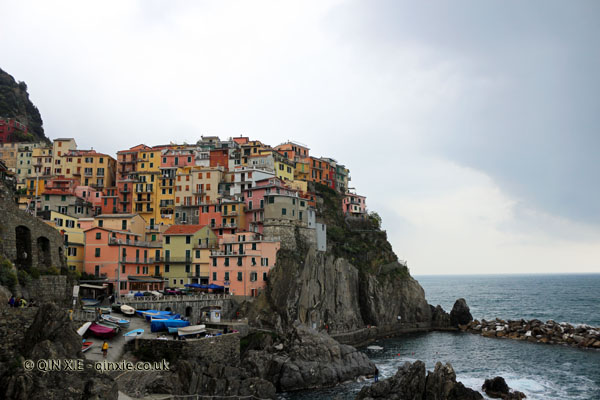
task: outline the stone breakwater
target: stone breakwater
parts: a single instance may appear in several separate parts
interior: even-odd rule
[[[535,319],[527,321],[522,319],[520,320],[504,320],[497,318],[492,321],[480,320],[474,320],[466,324],[458,326],[461,331],[479,334],[485,337],[491,337],[506,338],[518,340],[524,340],[535,343],[560,344],[583,348],[600,349],[600,327],[592,327],[588,325],[582,325],[574,326],[565,322],[558,323],[551,320],[545,322]]]

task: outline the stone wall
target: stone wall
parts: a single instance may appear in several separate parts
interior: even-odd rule
[[[199,320],[202,314],[202,309],[207,307],[220,308],[222,313],[222,318],[227,319],[232,319],[238,306],[231,298],[213,299],[200,300],[192,298],[188,299],[172,299],[167,297],[155,300],[140,301],[133,299],[121,298],[121,303],[134,307],[136,309],[144,310],[149,309],[164,311],[171,311],[189,319],[193,323]]]
[[[30,283],[25,287],[21,287],[21,295],[27,299],[34,300],[39,304],[46,302],[52,302],[60,306],[69,306],[72,296],[72,287],[69,283],[66,275],[43,275],[38,279],[32,279]]]
[[[283,249],[292,250],[296,250],[296,229],[307,245],[312,246],[316,246],[317,242],[316,231],[314,228],[310,228],[303,226],[298,226],[293,222],[285,220],[280,220],[270,219],[266,221],[265,220],[263,233],[267,239],[276,239],[280,241],[281,247]]]
[[[175,356],[178,360],[183,359],[195,359],[201,362],[214,363],[237,367],[240,363],[240,335],[237,333],[223,335],[208,338],[181,340],[169,340],[147,339],[138,338],[127,344],[128,349],[139,355],[143,358],[158,361],[165,359],[173,361]]]
[[[66,255],[64,249],[64,241],[62,235],[55,229],[37,218],[18,208],[12,197],[12,193],[0,183],[0,254],[4,254],[17,268],[32,267],[44,270],[52,266],[57,268],[66,267]]]
[[[423,322],[416,322],[414,323],[399,323],[383,326],[374,326],[360,329],[348,332],[338,333],[330,333],[330,336],[340,343],[356,346],[365,345],[379,338],[392,336],[396,336],[407,333],[418,332],[426,332],[432,330],[429,323]]]

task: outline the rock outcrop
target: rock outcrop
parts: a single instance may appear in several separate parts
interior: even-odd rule
[[[470,312],[470,310],[464,298],[459,298],[461,299],[457,299],[450,313],[450,322],[451,326],[457,327],[460,325],[465,325],[474,320]]]
[[[242,367],[248,371],[253,371],[256,376],[268,380],[274,384],[278,391],[288,391],[333,386],[339,383],[355,379],[356,377],[373,375],[377,372],[377,368],[364,353],[360,352],[351,346],[340,344],[324,333],[320,333],[298,322],[292,327],[280,343],[268,344],[263,349],[249,350],[242,360]]]
[[[9,359],[2,359],[0,382],[0,398],[23,400],[49,400],[69,398],[101,400],[99,399],[116,400],[118,396],[117,386],[113,379],[107,375],[95,371],[92,364],[86,361],[84,371],[66,371],[66,370],[43,372],[36,369],[29,371],[24,370],[23,361],[28,360],[38,361],[47,359],[62,360],[82,359],[81,346],[81,338],[76,332],[70,321],[66,312],[50,302],[40,307],[29,327],[19,326],[14,326],[14,329],[26,329],[23,339],[15,347]],[[23,318],[21,325],[27,323]]]
[[[497,377],[490,379],[486,379],[482,386],[482,390],[491,398],[499,398],[505,400],[520,400],[527,397],[523,393],[518,391],[514,391],[510,388],[502,377]]]
[[[398,400],[411,399],[436,400],[474,400],[483,399],[482,395],[476,391],[465,387],[462,383],[456,381],[456,376],[452,366],[448,363],[444,365],[438,361],[434,370],[426,373],[425,364],[421,361],[417,361],[412,364],[408,362],[401,366],[393,377],[386,379],[363,388],[356,397],[357,400],[386,399]]]
[[[582,325],[574,326],[565,322],[560,323],[550,320],[545,323],[537,319],[529,320],[504,320],[497,318],[492,321],[480,320],[475,320],[465,325],[459,325],[461,330],[487,337],[507,338],[517,340],[524,340],[535,343],[552,344],[560,344],[583,348],[587,348],[600,349],[600,327],[594,327],[587,325]]]

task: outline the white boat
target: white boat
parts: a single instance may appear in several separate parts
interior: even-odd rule
[[[120,327],[126,329],[130,326],[130,321],[125,319],[118,318],[110,315],[102,315],[101,318],[103,321],[118,325]]]
[[[127,305],[121,305],[120,309],[123,314],[128,315],[134,315],[135,313],[135,308],[132,307]]]
[[[85,322],[77,331],[77,333],[81,336],[83,336],[89,327],[92,323],[90,322]]]
[[[367,346],[367,349],[372,350],[377,350],[375,351],[383,350],[383,347],[375,345],[370,345],[372,346]]]
[[[206,332],[205,325],[192,325],[190,326],[178,328],[178,335],[181,336],[188,335],[192,335]]]
[[[124,334],[125,341],[128,342],[135,339],[136,337],[140,337],[144,332],[144,329],[135,329]]]

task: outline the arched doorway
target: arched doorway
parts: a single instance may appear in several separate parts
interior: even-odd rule
[[[29,228],[25,226],[20,225],[15,228],[17,258],[16,256],[16,266],[23,268],[29,268],[32,266],[31,233]]]
[[[48,238],[41,236],[37,238],[38,263],[40,265],[47,267],[47,268],[52,266],[52,262],[50,248],[50,242]]]
[[[185,315],[186,317],[190,317],[192,314],[193,309],[192,308],[191,306],[187,306],[185,310]]]

